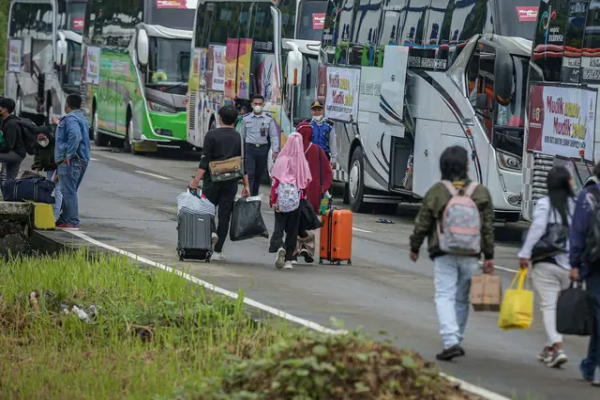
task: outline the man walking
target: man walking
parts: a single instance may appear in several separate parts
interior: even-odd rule
[[[67,97],[65,107],[66,115],[60,120],[56,131],[55,146],[55,161],[57,165],[57,176],[63,198],[62,207],[62,213],[57,223],[57,228],[74,230],[78,230],[80,226],[78,198],[77,191],[81,183],[90,160],[91,153],[89,137],[89,126],[81,111],[82,98],[77,94],[72,94]]]
[[[315,100],[311,105],[311,113],[312,117],[310,121],[308,121],[311,125],[313,129],[312,143],[316,144],[322,147],[330,162],[333,169],[335,169],[337,165],[337,143],[334,128],[332,123],[324,118],[324,106],[319,100]]]
[[[15,103],[11,98],[0,98],[0,127],[2,142],[0,145],[0,162],[2,165],[2,175],[0,178],[0,184],[7,180],[13,180],[17,178],[21,164],[26,156],[26,150],[18,117],[13,114],[15,107]]]
[[[483,272],[492,274],[494,270],[494,211],[491,197],[487,188],[468,179],[468,167],[469,159],[467,151],[458,145],[446,149],[442,154],[440,160],[440,168],[442,180],[431,187],[423,199],[421,208],[417,216],[413,233],[410,238],[410,259],[416,263],[423,240],[428,237],[429,253],[434,262],[435,302],[444,349],[436,356],[438,360],[449,361],[456,357],[465,355],[462,345],[469,311],[471,278],[478,268],[478,263],[482,252],[485,259]],[[449,243],[448,238],[457,240]]]
[[[598,245],[600,238],[596,235],[600,227],[600,209],[600,184],[591,184],[594,180],[590,180],[580,192],[578,196],[570,229],[569,240],[570,250],[569,259],[571,266],[571,279],[575,281],[584,280],[586,284],[586,290],[594,297],[595,309],[595,323],[590,338],[587,357],[580,363],[580,370],[584,379],[600,387],[600,380],[594,381],[596,372],[600,366],[600,252]],[[595,182],[600,181],[600,162],[594,167]]]
[[[216,230],[216,237],[213,236],[214,252],[211,258],[212,261],[224,261],[223,246],[227,236],[231,216],[237,191],[238,183],[236,179],[218,182],[212,182],[209,164],[214,161],[222,161],[242,156],[242,136],[235,130],[235,126],[238,114],[235,108],[231,106],[224,106],[219,111],[219,128],[208,131],[205,137],[202,152],[202,156],[196,176],[189,184],[189,189],[198,189],[199,183],[203,180],[202,194],[218,208],[218,229],[214,229],[214,218],[212,222],[214,233]],[[242,197],[247,197],[250,191],[248,179],[248,175],[244,173],[244,188],[242,192]]]
[[[241,130],[242,135],[245,141],[245,165],[248,176],[250,187],[250,196],[257,196],[259,192],[262,176],[268,164],[269,140],[271,145],[272,157],[276,158],[280,148],[279,133],[272,117],[263,113],[264,97],[260,95],[254,95],[252,98],[252,104],[253,112],[246,115],[243,119]]]

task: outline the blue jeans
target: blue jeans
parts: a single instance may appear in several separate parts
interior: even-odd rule
[[[59,219],[61,213],[62,203],[62,194],[60,190],[60,182],[55,182],[55,203],[52,205],[54,218],[55,222]],[[51,181],[55,172],[56,171],[48,171],[46,172],[47,176],[47,179]]]
[[[589,340],[588,355],[581,363],[581,371],[585,378],[589,380],[593,379],[597,368],[600,368],[600,272],[594,272],[585,278],[586,290],[592,294],[596,299],[595,322],[594,328]]]
[[[77,159],[72,159],[69,164],[61,163],[57,168],[62,195],[62,213],[57,223],[78,227],[80,225],[79,216],[77,191],[81,183],[87,167],[87,163],[82,162]]]
[[[435,300],[441,335],[445,349],[462,343],[469,313],[471,277],[478,270],[478,259],[474,257],[470,257],[451,255],[445,255],[434,258],[434,264]]]

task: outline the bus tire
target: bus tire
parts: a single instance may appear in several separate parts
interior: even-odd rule
[[[98,126],[98,117],[97,110],[94,108],[92,116],[92,131],[94,142],[96,146],[105,147],[108,145],[108,140],[107,136],[100,132]]]
[[[126,135],[123,142],[123,147],[125,152],[129,152],[133,155],[141,155],[141,152],[136,151],[135,146],[132,140],[134,127],[133,119],[129,111],[127,114],[127,128]]]
[[[371,205],[364,202],[365,187],[364,186],[364,157],[362,148],[360,146],[355,148],[354,152],[352,154],[349,172],[348,182],[349,188],[349,201],[351,210],[356,213],[365,213],[370,211]]]

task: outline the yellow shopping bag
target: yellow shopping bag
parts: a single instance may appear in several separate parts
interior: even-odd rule
[[[506,290],[500,311],[498,326],[504,330],[519,329],[527,329],[531,327],[533,316],[534,296],[533,291],[529,290],[528,269],[521,269],[516,275],[511,284],[508,290]]]

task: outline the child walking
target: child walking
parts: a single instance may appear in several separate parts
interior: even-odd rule
[[[275,228],[285,231],[285,238],[284,245],[277,250],[276,268],[292,269],[292,262],[296,248],[300,213],[299,207],[304,191],[310,183],[312,179],[309,166],[305,156],[302,136],[295,131],[289,138],[276,160],[272,172],[271,205],[275,210]],[[277,235],[273,235],[271,246],[275,245],[273,241]]]

